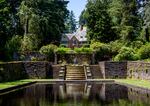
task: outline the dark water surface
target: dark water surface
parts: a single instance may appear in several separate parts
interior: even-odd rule
[[[150,91],[148,90],[143,89],[139,88],[128,87],[116,84],[100,83],[94,82],[96,83],[59,83],[49,84],[51,83],[43,84],[35,84],[31,86],[3,95],[0,96],[0,106],[150,106]]]

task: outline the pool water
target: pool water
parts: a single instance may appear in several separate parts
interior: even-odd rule
[[[3,95],[0,96],[0,106],[150,106],[150,91],[145,89],[140,88],[136,88],[128,86],[124,86],[113,83],[100,83],[96,82],[90,83],[82,82],[77,82],[75,83],[40,83],[34,84],[25,88]]]

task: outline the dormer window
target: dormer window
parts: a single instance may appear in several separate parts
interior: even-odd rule
[[[80,38],[83,38],[83,36],[80,36]]]

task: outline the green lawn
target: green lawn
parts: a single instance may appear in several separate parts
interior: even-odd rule
[[[116,79],[115,81],[120,83],[132,85],[136,86],[150,89],[150,81],[145,80],[131,79]]]
[[[25,84],[33,81],[23,80],[17,80],[19,81],[8,82],[0,83],[0,89],[3,89],[15,86]]]

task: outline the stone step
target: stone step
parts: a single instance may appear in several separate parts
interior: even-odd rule
[[[78,70],[80,71],[76,70],[66,70],[66,72],[85,72],[80,70]]]
[[[88,70],[87,69],[87,73],[90,73],[92,71]]]
[[[59,71],[59,73],[64,73],[64,71]]]
[[[63,74],[59,74],[59,77],[63,77],[65,75]]]
[[[85,78],[66,78],[66,80],[85,80]]]
[[[92,76],[92,74],[90,73],[88,73],[87,76]]]
[[[66,77],[85,77],[85,75],[79,75],[69,74],[71,75],[66,75]]]
[[[69,74],[70,75],[66,75],[66,77],[71,77],[69,76],[74,77],[85,77],[85,75],[81,75]]]
[[[61,70],[65,70],[65,67],[61,67]]]
[[[83,73],[66,73],[66,75],[76,75],[80,76],[81,75],[86,75]]]
[[[84,73],[84,70],[83,72],[71,71],[73,72],[69,71],[65,72],[68,73]]]

